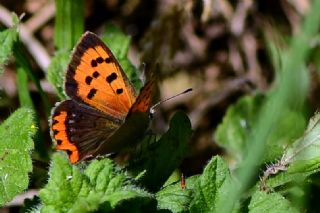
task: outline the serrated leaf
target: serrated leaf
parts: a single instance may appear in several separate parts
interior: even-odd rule
[[[278,163],[283,166],[285,171],[283,172],[278,171],[276,176],[270,177],[267,181],[266,186],[273,188],[287,184],[291,182],[303,181],[311,175],[320,171],[320,151],[319,147],[320,139],[320,114],[317,113],[315,116],[310,119],[308,126],[303,136],[295,141],[291,146],[286,149],[281,159]]]
[[[40,191],[40,197],[43,203],[42,210],[46,212],[56,211],[60,212],[64,211],[77,212],[84,212],[102,210],[106,212],[113,210],[123,203],[125,200],[134,199],[141,199],[148,204],[154,200],[152,195],[141,189],[134,186],[128,177],[121,171],[115,168],[111,160],[107,159],[99,160],[101,161],[95,160],[82,172],[77,166],[71,166],[66,158],[59,154],[55,154],[53,157],[53,161],[49,172],[50,178],[46,187]]]
[[[249,212],[252,213],[278,213],[289,212],[293,213],[298,212],[295,208],[293,208],[289,201],[283,197],[283,196],[278,193],[269,193],[258,191],[252,196],[249,206]]]
[[[16,41],[17,41],[18,37],[18,32],[17,28],[18,22],[17,23],[18,18],[14,13],[13,15],[13,19],[14,25],[12,28],[4,30],[5,31],[0,32],[0,41],[1,45],[0,58],[0,74],[4,73],[3,72],[3,68],[9,58],[12,54],[13,46]]]
[[[215,134],[215,139],[218,144],[226,149],[231,156],[235,156],[236,160],[241,160],[243,156],[242,156],[246,146],[245,142],[251,129],[252,124],[254,119],[260,108],[264,100],[263,95],[257,95],[253,97],[251,96],[245,96],[239,100],[236,104],[229,107],[223,119],[223,121],[218,127]]]
[[[111,50],[119,62],[124,71],[135,87],[138,92],[142,88],[142,83],[138,75],[138,71],[132,64],[128,59],[128,53],[129,47],[131,40],[131,38],[123,33],[120,29],[113,25],[107,25],[104,34],[102,35],[102,39]]]
[[[158,209],[164,209],[169,210],[174,213],[176,213],[187,212],[194,195],[194,184],[195,186],[197,179],[198,181],[198,176],[192,176],[194,177],[186,178],[186,188],[182,190],[180,182],[170,185],[167,186],[162,189],[156,193],[156,197],[158,202]]]
[[[64,92],[64,84],[65,74],[70,58],[71,51],[62,50],[57,52],[56,53],[51,62],[51,63],[48,68],[48,74],[47,78],[49,82],[53,85],[56,90],[58,95],[61,100],[66,99],[66,96]]]
[[[6,120],[0,125],[0,181],[0,206],[9,201],[16,195],[26,189],[29,183],[28,173],[32,171],[31,151],[34,147],[32,138],[36,132],[36,127],[34,121],[34,112],[27,108],[21,108],[16,111]]]
[[[244,152],[247,148],[246,142],[248,137],[255,122],[256,116],[259,112],[264,102],[264,96],[260,94],[254,96],[246,96],[240,99],[236,104],[229,107],[223,119],[223,122],[219,125],[215,134],[215,139],[218,144],[226,149],[231,156],[234,156],[236,161],[239,162],[243,159]],[[264,156],[264,161],[271,161],[281,156],[285,147],[292,142],[292,139],[299,137],[302,133],[305,126],[305,120],[301,113],[293,111],[285,111],[280,122],[278,123],[278,127],[272,134],[267,143],[267,147]]]
[[[288,171],[291,172],[306,172],[315,170],[320,168],[320,115],[318,112],[312,119],[311,117],[309,124],[303,137],[296,141],[291,147],[286,150],[284,155],[282,159],[290,164]]]
[[[224,201],[228,199],[228,194],[229,188],[232,183],[232,180],[226,163],[218,156],[213,157],[205,168],[203,174],[199,177],[197,182],[194,188],[195,192],[195,195],[190,207],[190,212],[195,212],[197,213],[202,212],[206,212],[210,213],[219,212],[223,207]]]
[[[161,139],[153,143],[148,145],[145,150],[143,150],[141,155],[137,157],[138,159],[131,163],[127,168],[130,171],[135,174],[139,174],[142,170],[147,170],[139,180],[142,185],[151,191],[157,191],[165,182],[176,168],[180,165],[182,161],[188,153],[188,143],[190,139],[192,133],[191,124],[189,118],[182,112],[177,112],[172,118],[170,122],[169,129],[161,138]],[[146,143],[150,143],[150,141],[143,141]]]

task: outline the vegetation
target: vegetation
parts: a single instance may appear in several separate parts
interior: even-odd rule
[[[319,51],[320,0],[308,1],[231,1],[164,1],[160,3],[152,1],[82,1],[62,0],[19,3],[15,0],[0,5],[0,44],[0,205],[5,210],[27,212],[245,212],[315,212],[319,209],[320,139],[320,115],[317,111],[318,102],[320,58]],[[107,156],[80,162],[75,165],[70,164],[66,153],[54,150],[49,133],[50,112],[55,102],[67,99],[64,89],[64,78],[72,50],[81,36],[87,30],[97,33],[112,51],[137,90],[142,87],[144,74],[156,73],[159,83],[159,99],[167,98],[192,86],[193,92],[161,104],[152,121],[152,134],[146,134],[128,161],[119,164]],[[18,17],[21,13],[26,11],[25,15]]]

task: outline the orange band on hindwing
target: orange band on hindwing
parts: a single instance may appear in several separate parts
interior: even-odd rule
[[[67,134],[67,128],[66,124],[67,118],[67,112],[65,111],[57,111],[57,112],[53,114],[52,123],[52,133],[53,137],[56,141],[57,145],[56,144],[56,149],[61,150],[65,150],[67,153],[69,157],[71,163],[76,163],[79,159],[79,155],[77,147],[73,144],[70,141]]]

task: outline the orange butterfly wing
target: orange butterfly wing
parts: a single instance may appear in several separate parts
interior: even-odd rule
[[[155,79],[152,79],[148,81],[141,90],[135,102],[132,106],[130,110],[129,114],[135,112],[148,112],[153,102],[156,84],[155,86]]]
[[[106,45],[94,34],[90,32],[86,32],[82,37],[75,50],[68,68],[66,77],[65,88],[66,94],[72,99],[86,104],[115,117],[124,119],[132,105],[135,102],[136,96],[134,88],[123,71],[116,59]]]
[[[130,140],[131,135],[136,133],[141,136],[148,126],[148,122],[145,117],[138,114],[148,112],[152,103],[153,93],[155,89],[155,80],[153,79],[147,82],[145,86],[141,89],[139,96],[136,98],[135,90],[115,58],[111,52],[95,34],[86,31],[76,47],[74,52],[66,74],[65,91],[72,100],[68,100],[61,102],[58,106],[53,109],[51,124],[51,136],[57,141],[57,150],[65,150],[69,156],[70,162],[75,163],[92,155],[97,155],[96,152],[102,146],[103,153],[99,152],[97,154],[105,154],[121,150],[122,146],[133,144]]]

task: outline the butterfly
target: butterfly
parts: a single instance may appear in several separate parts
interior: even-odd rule
[[[154,77],[148,80],[138,95],[133,86],[110,50],[94,33],[86,32],[79,41],[75,48],[66,72],[65,81],[65,92],[70,99],[58,103],[52,111],[51,122],[51,136],[56,141],[56,150],[65,150],[71,163],[76,163],[89,157],[94,157],[101,154],[116,153],[127,147],[133,146],[142,138],[149,126],[150,121],[149,112],[154,96],[156,86]]]

